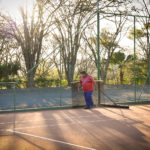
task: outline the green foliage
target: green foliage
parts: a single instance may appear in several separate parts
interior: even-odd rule
[[[111,59],[111,63],[116,64],[122,64],[125,59],[125,54],[121,52],[118,52],[114,53],[113,57]]]
[[[147,65],[145,61],[143,60],[137,60],[136,65],[136,80],[137,84],[144,84],[145,80],[146,82],[147,74]],[[132,68],[132,71],[134,71],[134,68]],[[134,79],[135,78],[131,79],[134,80]]]
[[[60,80],[58,79],[52,79],[54,78],[50,79],[39,77],[40,78],[36,78],[35,81],[35,87],[56,87],[60,86]],[[61,86],[67,86],[68,84],[67,80],[62,80],[61,82]]]
[[[144,25],[143,29],[148,29],[149,31],[150,27],[150,22],[148,22],[145,24]]]
[[[59,86],[60,82],[60,80],[58,79],[50,79],[39,77],[40,78],[36,78],[35,81],[35,87],[54,87]]]
[[[135,70],[134,65],[133,57],[132,55],[128,55],[124,61],[122,62],[124,62],[122,68],[119,68],[115,67],[116,71],[115,69],[115,76],[112,77],[114,78],[107,79],[107,83],[112,84],[119,84],[120,75],[121,71],[120,73],[121,70],[123,74],[122,83],[125,84],[130,84],[134,85],[134,80],[135,82],[134,75],[134,68]],[[142,59],[136,58],[136,83],[137,85],[141,85],[147,83],[145,84],[149,84],[149,82],[147,74],[148,74],[147,71],[147,65],[146,61]],[[112,66],[109,70],[109,72],[112,76],[113,71]],[[114,64],[115,66],[119,64],[116,64],[118,63]]]
[[[118,51],[120,52],[115,52],[112,57],[111,59],[111,63],[114,64],[118,65],[117,64],[120,66],[118,67],[123,67],[123,65],[126,65],[124,64],[131,61],[135,58],[133,57],[135,56],[131,55],[126,56],[125,53]]]
[[[126,62],[130,62],[130,61],[134,60],[134,56],[132,55],[128,55],[126,59]]]
[[[101,42],[103,46],[107,49],[114,48],[112,47],[117,47],[118,45],[118,43],[116,42],[114,42],[113,37],[113,33],[111,33],[108,31],[105,30],[107,29],[103,29],[102,33],[101,34]]]
[[[7,63],[9,64],[4,64],[0,65],[0,80],[6,81],[10,81],[9,76],[14,77],[16,75],[17,75],[19,68],[20,70],[20,65],[17,63]]]
[[[117,83],[118,85],[120,79],[120,84],[128,84],[126,83],[130,84],[132,81],[131,82],[132,78],[132,75],[134,78],[133,73],[134,75],[134,70],[131,70],[131,67],[132,69],[134,65],[133,64],[134,57],[135,56],[131,55],[126,56],[125,53],[118,51],[120,52],[115,52],[112,57],[110,61],[112,65],[117,71],[117,73],[115,70],[116,74],[115,72],[116,76],[115,75],[114,79]],[[113,71],[114,72],[112,68],[113,68],[113,67],[109,69],[109,73],[110,71],[112,75]]]
[[[140,39],[141,38],[146,37],[146,34],[144,30],[142,29],[136,29],[135,36],[136,34],[136,38]],[[134,30],[131,30],[128,37],[130,40],[133,40],[134,32]]]

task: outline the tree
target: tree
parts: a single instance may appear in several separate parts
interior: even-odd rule
[[[14,39],[10,36],[2,32],[0,32],[0,80],[2,81],[6,81],[13,80],[13,77],[16,75],[18,75],[18,70],[20,70],[20,65],[17,57],[18,51],[17,52],[18,46]],[[4,27],[5,29],[6,24],[5,20],[2,18],[1,17],[0,24],[0,31],[3,31]]]
[[[139,53],[145,61],[145,63],[147,66],[147,71],[150,77],[150,49],[149,45],[150,45],[149,37],[150,33],[149,34],[150,30],[150,22],[145,22],[145,25],[143,20],[142,23],[143,24],[141,28],[142,29],[136,29],[135,33],[136,35],[137,42],[136,42],[139,49],[137,49],[137,53]],[[132,29],[130,32],[129,39],[133,38],[134,32]]]
[[[97,73],[97,70],[95,64],[93,60],[93,56],[90,52],[88,48],[88,45],[81,45],[79,53],[80,54],[79,57],[77,57],[76,69],[74,70],[76,70],[75,75],[75,79],[78,79],[80,76],[80,72],[84,70],[89,74],[93,76],[94,77],[96,77]]]
[[[20,65],[16,62],[17,63],[11,63],[0,65],[0,80],[5,81],[7,81],[11,80],[14,76],[18,74],[18,70],[20,69]]]
[[[64,6],[63,4],[63,8],[59,10],[59,19],[57,16],[56,21],[56,26],[57,30],[54,31],[53,35],[56,40],[59,43],[56,45],[60,45],[60,51],[63,61],[63,65],[69,85],[73,78],[75,70],[75,67],[77,59],[77,55],[79,51],[81,45],[81,41],[82,41],[82,45],[84,44],[83,37],[83,35],[85,31],[89,26],[95,22],[95,20],[93,20],[87,23],[87,19],[88,21],[94,12],[95,14],[95,9],[97,4],[98,3],[93,0],[75,0],[73,1],[69,0]],[[101,1],[100,1],[102,8],[101,6],[101,11],[103,11],[109,7],[114,7],[118,8],[118,4],[122,4],[123,0],[117,1],[109,0],[111,1],[103,0]],[[84,27],[82,25],[86,24]],[[61,17],[61,22],[60,20]]]
[[[116,16],[114,20],[114,21],[116,28],[114,32],[112,33],[107,30],[104,28],[101,33],[101,40],[100,38],[101,46],[101,54],[99,55],[104,56],[101,59],[101,75],[104,82],[106,82],[107,75],[110,63],[110,61],[116,49],[120,47],[119,44],[119,42],[124,35],[120,36],[120,34],[123,28],[126,21],[126,17],[120,18],[119,22],[118,23]],[[91,33],[89,38],[85,33],[84,38],[85,42],[88,44],[89,48],[91,51],[92,52],[94,61],[97,67],[98,67],[97,61],[98,63],[97,54],[97,37],[93,35],[96,35],[92,33]]]
[[[81,41],[82,39],[82,35],[86,27],[85,25],[83,28],[83,26],[86,22],[88,17],[90,17],[91,12],[89,12],[89,9],[83,9],[85,5],[84,5],[83,1],[75,0],[76,1],[71,1],[67,2],[67,5],[64,5],[62,10],[61,8],[59,11],[60,18],[55,18],[56,22],[56,26],[57,30],[54,31],[53,36],[56,41],[57,41],[57,45],[60,45],[60,51],[63,62],[63,66],[65,71],[65,74],[69,84],[70,84],[73,79],[74,76],[75,66],[77,58],[77,54],[79,50]]]
[[[2,32],[8,35],[13,37],[21,48],[25,63],[27,78],[27,87],[34,87],[34,78],[37,67],[39,62],[42,49],[42,45],[43,43],[44,37],[48,35],[50,26],[54,25],[53,24],[52,16],[56,10],[57,10],[60,5],[55,5],[51,2],[45,1],[41,1],[37,0],[35,4],[34,2],[33,9],[31,15],[29,14],[27,9],[21,8],[20,13],[22,22],[20,23],[16,22],[14,19],[9,16],[7,17],[3,15],[3,17],[7,22],[8,24],[4,31]]]
[[[118,51],[120,52],[115,52],[112,57],[111,60],[111,64],[118,65],[119,71],[120,80],[120,84],[123,84],[124,78],[124,71],[123,70],[126,64],[135,58],[133,57],[135,56],[129,55],[126,57],[126,55],[122,52]]]
[[[149,0],[136,0],[135,2],[135,0],[131,3],[135,6],[133,6],[133,12],[134,10],[137,14],[141,15],[146,16],[148,17],[142,17],[136,18],[136,22],[139,22],[141,26],[139,30],[138,28],[136,31],[137,44],[140,49],[141,53],[140,53],[143,57],[143,53],[144,55],[145,62],[147,65],[147,72],[148,74],[146,76],[147,80],[148,78],[147,83],[150,83],[150,13],[149,4]],[[132,29],[130,32],[129,38],[131,39],[132,38],[134,33]],[[136,6],[135,4],[136,2]]]

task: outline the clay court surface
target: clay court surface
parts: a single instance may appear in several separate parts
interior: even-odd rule
[[[79,109],[57,110],[30,112],[4,114],[0,114],[0,150],[96,150],[150,150],[150,105],[140,105],[138,106],[131,106],[130,109],[101,108],[96,108],[89,110]]]

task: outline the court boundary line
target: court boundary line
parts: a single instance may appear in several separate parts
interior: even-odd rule
[[[71,143],[58,140],[53,139],[40,136],[32,134],[30,134],[18,131],[8,130],[7,131],[22,135],[24,135],[37,138],[44,140],[45,140],[49,141],[63,144],[72,146],[85,149],[90,150],[96,150],[96,149],[88,147],[75,144]]]

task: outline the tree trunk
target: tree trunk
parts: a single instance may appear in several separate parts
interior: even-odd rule
[[[27,77],[27,87],[29,87],[33,88],[35,86],[34,83],[34,78],[35,74],[36,73],[32,72],[28,74]]]
[[[104,85],[106,83],[107,75],[108,70],[110,62],[110,57],[108,56],[107,60],[104,71],[103,76]]]
[[[65,70],[68,83],[69,87],[70,86],[72,81],[73,81],[74,72],[75,68],[75,64],[68,64],[68,68],[69,69]]]
[[[31,54],[27,55],[28,54],[24,55],[26,68],[27,72],[26,73],[27,78],[27,82],[26,86],[29,88],[32,87],[30,88],[34,87],[34,80],[35,74],[37,67],[35,67],[35,63],[36,65],[35,60],[35,55],[33,56],[29,55]]]
[[[120,83],[122,86],[123,82],[123,78],[124,74],[121,67],[120,69]]]

